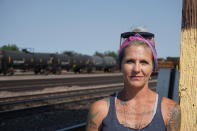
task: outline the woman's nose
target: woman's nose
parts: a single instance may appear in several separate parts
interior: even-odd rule
[[[140,73],[140,66],[137,62],[134,66],[134,72],[138,73],[139,71]]]

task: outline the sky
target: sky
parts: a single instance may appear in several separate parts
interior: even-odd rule
[[[182,7],[182,0],[0,0],[0,46],[11,44],[17,45],[20,49],[25,48],[35,52],[40,52],[61,53],[64,51],[73,51],[84,54],[93,55],[97,51],[101,52],[110,51],[118,51],[120,39],[120,34],[124,32],[130,31],[134,28],[138,27],[142,27],[155,34],[156,46],[158,57],[162,58],[179,56],[180,52],[180,37],[181,29]]]

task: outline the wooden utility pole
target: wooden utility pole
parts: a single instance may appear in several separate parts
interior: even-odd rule
[[[181,131],[197,131],[197,0],[183,0],[182,19],[181,41],[180,64],[180,80],[179,84],[180,98],[180,104],[182,113],[181,126]]]

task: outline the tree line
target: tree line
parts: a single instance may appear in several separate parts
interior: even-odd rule
[[[15,51],[19,51],[19,47],[16,46],[18,45],[12,44],[7,44],[9,45],[4,45],[1,47],[0,48],[0,49],[7,50]]]
[[[113,51],[108,51],[102,52],[94,51],[96,52],[92,55],[97,56],[103,57],[106,56],[110,56],[116,59],[117,59],[118,55],[117,52]],[[0,49],[7,50],[16,51],[20,51],[19,47],[17,45],[13,44],[7,44],[9,45],[4,45],[0,47]],[[83,55],[83,54],[75,52],[76,51],[63,51],[62,55],[63,54],[70,56],[76,56]]]

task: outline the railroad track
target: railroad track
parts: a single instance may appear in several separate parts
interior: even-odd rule
[[[112,93],[120,90],[121,88],[122,90],[122,84],[115,84],[111,85],[106,85],[102,87],[90,89],[85,89],[70,91],[62,92],[58,92],[42,94],[31,95],[23,96],[12,97],[0,98],[0,113],[8,112],[18,110],[30,108],[34,108],[44,106],[54,105],[64,103],[72,103],[82,101],[89,101],[89,100],[98,98],[105,97]]]
[[[122,81],[122,76],[120,75],[116,76],[108,76],[90,77],[84,77],[66,78],[59,78],[43,79],[25,80],[14,80],[4,81],[0,81],[0,91],[28,91],[42,89],[46,88],[50,88],[60,86],[70,87],[75,86],[81,86],[96,85],[100,85],[116,83],[121,83]]]
[[[104,97],[109,95],[109,94],[119,90],[123,87],[123,83],[119,83],[115,84],[108,84],[96,86],[90,86],[74,88],[75,87],[65,90],[54,90],[40,93],[40,91],[38,92],[32,93],[25,93],[21,92],[21,93],[16,95],[16,94],[13,93],[12,95],[5,95],[2,97],[0,97],[0,112],[10,111],[14,110],[18,110],[28,108],[32,108],[49,105],[65,103],[71,103],[77,101],[83,101],[89,98]],[[156,80],[152,80],[149,84],[153,89],[153,91],[156,84]],[[84,83],[87,84],[87,83],[88,82]],[[90,81],[89,85],[91,83]],[[100,79],[99,82],[101,81]],[[108,82],[111,80],[107,81]],[[105,83],[107,82],[102,82]]]

